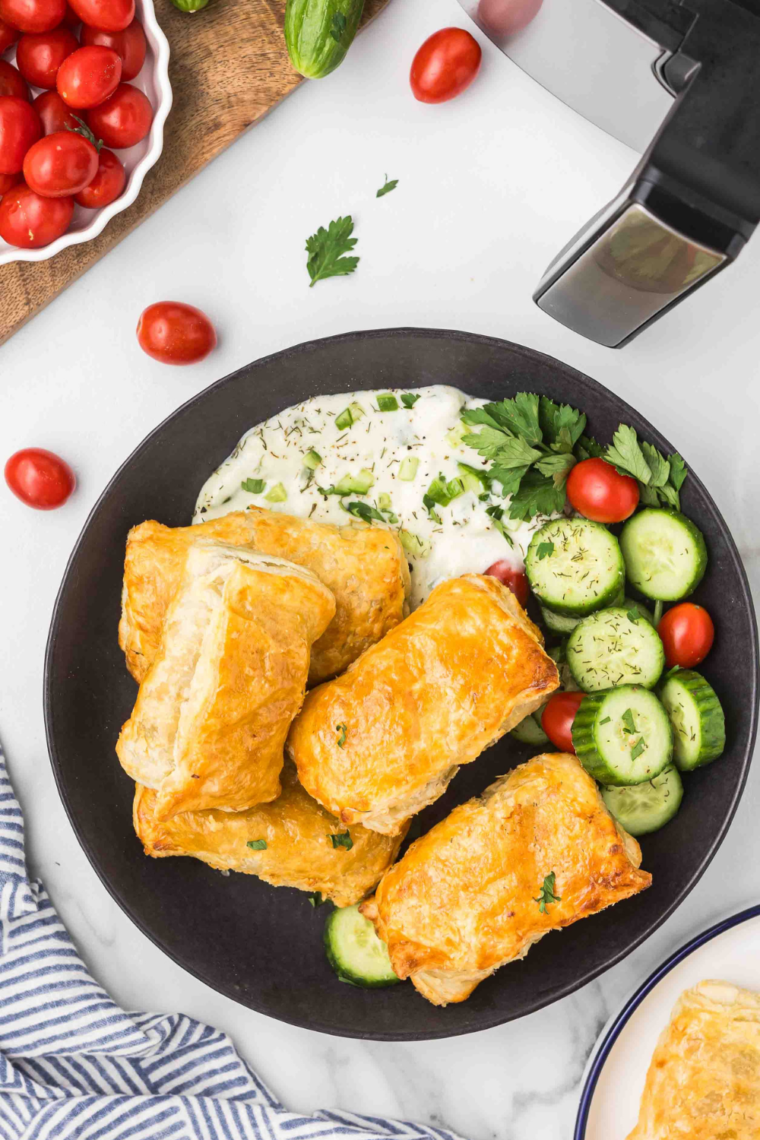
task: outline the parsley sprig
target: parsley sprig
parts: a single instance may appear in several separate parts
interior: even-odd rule
[[[358,239],[352,237],[354,225],[351,215],[330,222],[328,228],[319,227],[318,231],[307,239],[306,250],[308,254],[307,265],[311,288],[319,281],[331,277],[351,274],[355,271],[360,259],[355,256],[343,256],[354,249]]]
[[[680,511],[679,493],[687,474],[687,468],[681,456],[676,453],[665,458],[655,447],[644,441],[639,443],[635,429],[621,424],[613,437],[613,442],[604,453],[603,458],[614,466],[621,474],[631,476],[637,480],[642,504],[649,506],[667,506]]]
[[[556,882],[554,872],[550,872],[544,879],[539,896],[532,900],[539,904],[539,911],[543,914],[547,914],[547,907],[552,904],[561,901],[561,897],[554,894]]]

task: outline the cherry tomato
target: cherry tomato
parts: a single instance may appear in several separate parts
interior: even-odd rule
[[[480,0],[477,10],[479,21],[490,30],[501,36],[513,35],[525,28],[536,16],[542,5],[542,0]]]
[[[20,34],[17,29],[0,19],[0,55],[11,47],[17,40]]]
[[[131,147],[143,140],[149,133],[153,118],[153,111],[149,101],[142,91],[129,84],[121,83],[111,97],[103,103],[89,111],[87,115],[88,124],[95,135],[109,148],[122,149]]]
[[[67,107],[56,91],[45,91],[34,100],[32,105],[40,117],[44,136],[68,129],[74,130],[80,127],[71,109]]]
[[[5,480],[12,493],[28,506],[41,510],[50,510],[62,506],[74,490],[76,483],[74,473],[66,462],[54,453],[40,448],[28,448],[19,451],[10,457],[5,466]]]
[[[73,31],[77,29],[81,22],[79,17],[71,7],[68,2],[66,5],[66,12],[63,18],[62,24],[66,27]]]
[[[135,0],[71,0],[71,7],[85,25],[111,32],[121,31],[128,27],[134,18],[135,12]]]
[[[65,233],[71,221],[74,208],[73,197],[51,198],[37,195],[22,182],[7,192],[0,202],[0,238],[12,245],[23,248],[39,248],[49,244]]]
[[[21,171],[25,154],[32,145],[41,137],[42,129],[39,117],[27,100],[13,96],[0,96],[0,173],[12,174]]]
[[[693,668],[704,660],[712,646],[714,638],[714,624],[708,612],[701,606],[687,602],[675,606],[665,613],[658,626],[658,632],[664,644],[666,662],[669,667],[677,665],[683,668]]]
[[[436,32],[425,41],[415,55],[410,72],[410,81],[413,94],[417,100],[427,103],[440,103],[451,99],[463,92],[471,83],[479,71],[482,53],[479,44],[469,32],[461,28],[449,27]]]
[[[0,0],[0,18],[21,32],[28,33],[38,33],[51,31],[62,22],[66,11],[66,0]]]
[[[122,60],[122,81],[128,81],[136,77],[142,68],[146,55],[147,43],[142,24],[136,18],[125,30],[117,32],[109,32],[85,25],[82,30],[81,41],[84,46],[100,45],[115,50]]]
[[[193,306],[179,302],[166,301],[152,304],[144,310],[138,322],[137,335],[140,346],[150,356],[161,363],[181,365],[196,363],[204,359],[216,345],[217,339],[214,327],[204,313]]]
[[[0,174],[0,198],[9,190],[20,181],[20,174]]]
[[[567,497],[572,507],[587,518],[600,523],[617,523],[627,519],[635,510],[639,502],[639,490],[635,479],[619,474],[613,466],[600,458],[591,458],[577,463],[571,470],[566,483]]]
[[[572,725],[579,707],[585,695],[583,692],[567,691],[554,693],[543,709],[541,720],[544,731],[554,746],[564,752],[575,753],[572,737]]]
[[[38,195],[50,198],[61,198],[77,194],[91,183],[97,174],[99,165],[98,152],[91,142],[80,134],[68,130],[46,136],[33,145],[25,156],[23,171],[27,186]]]
[[[121,79],[122,65],[120,56],[112,49],[96,45],[79,48],[65,59],[58,72],[56,80],[57,91],[66,104],[75,109],[86,109],[93,108],[107,100],[116,90]]]
[[[51,90],[55,88],[57,72],[64,60],[79,48],[78,40],[69,29],[62,26],[52,31],[45,33],[23,35],[17,44],[16,64],[22,76],[33,86]]]
[[[486,575],[495,577],[511,590],[523,607],[527,605],[529,594],[529,589],[527,577],[524,571],[513,566],[510,561],[503,559],[494,563],[485,571]]]
[[[99,156],[99,163],[97,172],[91,183],[81,191],[75,195],[75,199],[78,204],[86,208],[95,209],[108,205],[119,197],[123,191],[126,181],[126,172],[121,162],[111,150],[101,149]]]
[[[27,85],[19,71],[12,65],[8,61],[0,59],[0,96],[12,96],[30,101],[30,94]]]

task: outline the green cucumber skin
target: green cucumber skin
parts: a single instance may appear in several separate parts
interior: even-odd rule
[[[673,819],[678,812],[683,798],[683,786],[677,767],[670,765],[651,781],[652,785],[657,788],[667,784],[670,802],[647,822],[636,825],[632,822],[630,807],[626,810],[625,803],[626,796],[630,793],[636,794],[636,790],[645,785],[623,786],[606,786],[601,789],[603,799],[608,810],[619,825],[629,834],[637,838],[658,831]]]
[[[510,735],[520,742],[526,744],[537,747],[541,747],[549,743],[549,739],[543,729],[541,722],[543,707],[535,713],[529,714],[510,731]]]
[[[607,697],[617,690],[611,689],[587,694],[581,702],[572,725],[572,735],[573,745],[578,759],[586,771],[601,784],[611,786],[633,786],[640,781],[612,780],[610,773],[610,768],[598,751],[595,730],[599,710]],[[652,779],[672,762],[672,728],[670,753],[657,771],[651,773],[646,779]],[[645,692],[650,692],[641,686],[620,686],[620,690],[640,688]]]
[[[340,960],[333,950],[332,941],[332,926],[341,908],[336,908],[328,917],[325,925],[323,938],[327,959],[340,981],[350,984],[359,988],[386,988],[402,981],[397,977],[388,977],[372,980],[351,970]]]
[[[315,79],[325,77],[337,68],[343,60],[354,38],[362,15],[365,0],[287,0],[284,31],[286,44],[291,61],[296,70],[305,77]],[[336,14],[345,18],[345,27],[337,41],[332,34],[333,21]]]
[[[679,684],[683,685],[695,703],[702,730],[700,749],[696,760],[689,760],[680,755],[678,746],[679,734],[674,727],[673,733],[674,743],[674,763],[680,771],[688,771],[708,765],[721,756],[725,748],[725,717],[719,699],[710,685],[700,674],[692,670],[682,669],[663,682],[658,688],[658,696],[667,699],[667,689]]]
[[[598,610],[612,606],[624,593],[625,579],[625,565],[618,541],[605,526],[587,519],[562,518],[551,520],[533,534],[525,558],[525,572],[530,586],[540,605],[558,615],[571,618],[582,618]],[[584,529],[589,533],[599,532],[610,545],[610,553],[616,565],[609,567],[610,580],[606,588],[594,597],[578,603],[567,603],[555,597],[549,597],[539,582],[542,572],[542,563],[538,556],[538,547],[548,538],[553,541],[555,531],[563,527],[578,530]]]
[[[666,508],[645,508],[626,522],[620,536],[620,543],[626,565],[628,579],[642,595],[653,601],[675,602],[691,595],[701,581],[707,568],[708,554],[703,534],[693,522],[680,512]],[[630,536],[635,535],[636,528],[646,516],[656,514],[667,515],[684,527],[694,543],[697,567],[687,590],[672,596],[658,596],[644,579],[632,572],[630,565],[631,548],[636,540]]]
[[[665,665],[665,656],[664,647],[652,623],[647,622],[643,628],[653,654],[656,658],[656,663],[648,678],[644,680],[634,677],[619,681],[615,678],[604,679],[608,689],[592,688],[588,675],[591,671],[578,662],[578,654],[584,631],[581,627],[583,623],[579,623],[568,639],[566,650],[569,670],[579,688],[586,691],[598,692],[628,684],[640,686],[647,689],[654,689],[660,678]],[[631,625],[627,610],[622,607],[609,607],[588,616],[584,622],[597,624],[604,619],[605,614],[616,614],[619,621]],[[638,622],[632,624],[637,627]]]

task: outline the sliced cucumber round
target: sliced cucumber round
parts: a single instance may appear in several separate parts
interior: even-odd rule
[[[340,980],[360,987],[375,988],[392,985],[400,981],[392,968],[386,944],[377,936],[373,923],[359,912],[358,905],[335,909],[328,917],[324,933],[324,940],[328,959]]]
[[[664,680],[659,690],[659,695],[671,721],[674,740],[674,762],[681,771],[688,771],[708,764],[719,757],[725,749],[725,717],[720,701],[709,683],[698,672],[682,669],[673,673]]]
[[[633,786],[616,787],[612,786],[602,788],[602,796],[607,809],[623,829],[635,838],[657,831],[672,819],[678,811],[683,797],[683,785],[678,770],[670,764],[661,773],[650,780]]]
[[[628,612],[629,616],[635,614],[643,618],[651,625],[656,626],[653,613],[642,603],[634,599],[625,596],[624,599],[618,604]]]
[[[542,746],[549,743],[549,739],[542,726],[541,721],[542,708],[522,719],[510,732],[510,735],[522,743],[537,746]]]
[[[641,685],[645,688],[653,688],[661,676],[665,663],[664,647],[656,629],[645,620],[632,616],[622,607],[612,607],[591,615],[581,621],[569,637],[567,644],[567,659],[572,674],[580,688],[588,692],[600,691],[627,684]]]
[[[540,610],[543,623],[549,631],[563,636],[569,634],[575,627],[581,619],[580,617],[572,617],[560,614],[556,614],[545,606],[540,606]]]
[[[541,604],[557,614],[573,617],[581,617],[607,605],[617,599],[624,586],[625,568],[618,540],[602,525],[586,519],[562,517],[548,522],[534,533],[526,553],[525,570],[531,588]]]
[[[663,601],[676,601],[691,594],[703,577],[707,564],[707,552],[703,535],[693,522],[680,513],[672,510],[656,508],[646,508],[628,520],[623,527],[620,540],[628,578],[632,585],[648,598]]]
[[[659,774],[672,761],[673,745],[671,725],[665,709],[655,695],[640,686],[626,685],[615,689],[587,695],[583,700],[573,721],[572,738],[577,757],[587,771],[602,784],[618,786],[639,784]]]

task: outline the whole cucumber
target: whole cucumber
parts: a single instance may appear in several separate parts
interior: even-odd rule
[[[364,0],[287,0],[285,16],[285,39],[291,61],[296,70],[306,78],[323,78],[339,66],[355,36],[362,13]]]

